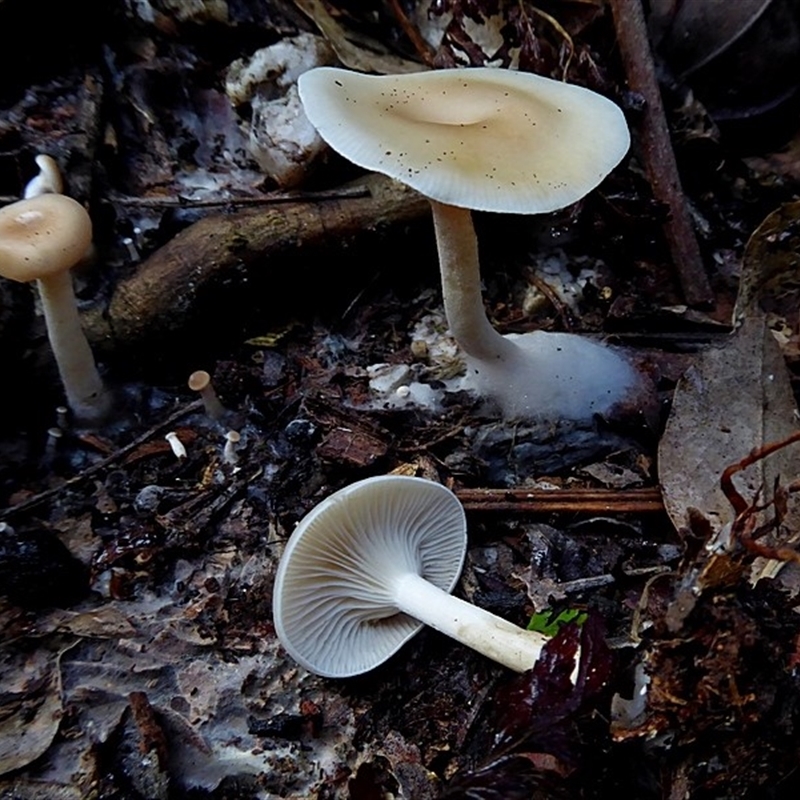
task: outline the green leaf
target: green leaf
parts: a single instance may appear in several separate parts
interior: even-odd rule
[[[555,636],[561,627],[569,623],[574,622],[579,626],[583,624],[589,615],[586,612],[579,609],[567,609],[557,614],[553,609],[546,609],[533,615],[528,624],[526,629],[541,633],[546,636],[550,637]]]

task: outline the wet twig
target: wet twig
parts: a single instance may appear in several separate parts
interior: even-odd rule
[[[332,190],[278,192],[259,196],[195,199],[178,196],[135,197],[112,194],[106,201],[111,204],[130,207],[163,208],[205,208],[259,206],[286,203],[314,202],[369,197],[369,189],[362,186],[339,187]]]
[[[655,198],[668,207],[669,216],[664,228],[673,261],[686,302],[694,307],[707,307],[713,305],[714,300],[681,185],[653,62],[641,0],[611,0],[615,28],[629,88],[643,97],[646,102],[638,126],[644,163]]]
[[[82,319],[87,338],[101,351],[146,351],[151,348],[180,350],[185,344],[198,348],[197,340],[207,336],[208,314],[212,306],[216,321],[214,338],[218,341],[233,319],[241,326],[252,292],[273,287],[282,269],[296,269],[299,259],[307,263],[327,263],[332,249],[360,238],[376,237],[391,226],[399,226],[430,214],[430,204],[416,192],[381,175],[368,175],[345,188],[358,194],[318,203],[290,202],[209,215],[181,231],[139,265],[134,273],[116,283],[106,306],[87,309]]]
[[[664,511],[663,501],[658,487],[626,490],[586,489],[539,490],[533,489],[462,489],[455,492],[467,511],[544,513],[563,512],[602,514],[609,513],[659,513]]]
[[[13,506],[0,510],[0,520],[4,519],[31,509],[58,496],[63,491],[73,487],[91,478],[106,468],[119,461],[142,445],[161,431],[172,426],[179,419],[202,408],[202,400],[198,399],[178,409],[126,445],[116,450],[108,456],[82,472],[68,479],[64,483],[35,495]]]
[[[426,65],[433,66],[435,53],[416,27],[408,18],[401,6],[399,0],[389,0],[388,4],[395,18],[406,36],[413,46],[418,56]]]

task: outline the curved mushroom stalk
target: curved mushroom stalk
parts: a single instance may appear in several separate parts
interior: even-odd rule
[[[38,280],[37,284],[42,304],[49,340],[62,382],[67,402],[77,419],[85,423],[99,422],[106,417],[111,409],[111,397],[98,371],[93,355],[81,326],[70,273],[62,272]]]
[[[328,497],[301,521],[288,542],[277,572],[273,600],[275,630],[288,653],[308,670],[327,677],[347,677],[369,671],[385,661],[426,624],[510,668],[522,672],[533,667],[546,638],[523,629],[449,594],[459,577],[466,549],[466,522],[463,508],[454,494],[441,485],[423,479],[399,476],[384,476],[362,480]]]
[[[513,347],[493,327],[486,316],[482,297],[478,245],[470,210],[430,200],[431,204],[439,259],[444,307],[450,331],[465,355],[479,361],[503,361],[512,356]]]
[[[631,363],[618,351],[577,335],[562,333],[531,332],[527,334],[502,336],[493,328],[486,315],[482,300],[477,239],[469,210],[431,201],[439,258],[445,311],[451,332],[465,355],[467,372],[464,385],[481,396],[494,399],[508,418],[525,419],[555,417],[578,420],[609,411],[613,406],[633,396],[642,381]]]

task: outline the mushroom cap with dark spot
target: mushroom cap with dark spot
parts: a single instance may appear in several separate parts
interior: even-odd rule
[[[92,227],[90,217],[81,204],[65,195],[50,193],[18,201],[0,209],[0,275],[15,281],[26,282],[47,277],[69,269],[76,265],[86,253],[92,241]]]
[[[330,147],[354,163],[397,179],[430,198],[446,204],[478,210],[524,214],[549,212],[572,204],[596,187],[626,154],[631,140],[622,111],[610,100],[587,89],[527,73],[488,68],[452,69],[388,76],[368,75],[324,66],[302,74],[298,90],[307,116]]]

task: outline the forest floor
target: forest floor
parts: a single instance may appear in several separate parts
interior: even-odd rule
[[[680,15],[676,5],[650,20],[666,59],[658,71],[702,270],[677,270],[673,218],[650,178],[653,159],[633,69],[620,55],[621,28],[603,1],[378,3],[267,0],[49,3],[0,0],[0,200],[12,203],[35,173],[37,153],[57,158],[69,193],[89,207],[96,232],[93,257],[74,276],[85,328],[115,399],[111,418],[91,429],[69,419],[31,287],[0,283],[0,798],[498,798],[795,798],[800,787],[799,509],[798,380],[800,373],[800,108],[796,101],[800,32],[797,2],[768,4],[790,41],[783,50]],[[258,169],[250,115],[280,92],[275,82],[234,103],[225,90],[233,61],[311,33],[325,61],[367,71],[508,63],[587,86],[619,102],[632,124],[632,152],[599,188],[575,206],[543,217],[476,214],[487,314],[500,332],[566,331],[604,340],[629,354],[656,401],[577,424],[559,420],[507,421],[452,382],[464,368],[444,319],[429,206],[413,192],[363,173],[332,154],[293,163],[283,186]],[[470,550],[456,594],[524,627],[532,620],[553,636],[536,668],[519,676],[433,631],[423,630],[377,670],[344,681],[316,677],[294,663],[275,637],[271,592],[284,543],[303,516],[331,493],[365,477],[390,473],[426,477],[451,488],[466,507]],[[666,66],[690,57],[674,43],[684,22],[699,44],[747,63],[720,98],[700,66],[694,95]],[[211,373],[223,410],[210,414],[185,383],[200,368]],[[403,400],[396,388],[426,386],[428,406]],[[173,432],[186,451],[177,455],[165,435]],[[754,28],[742,2],[741,31]]]

